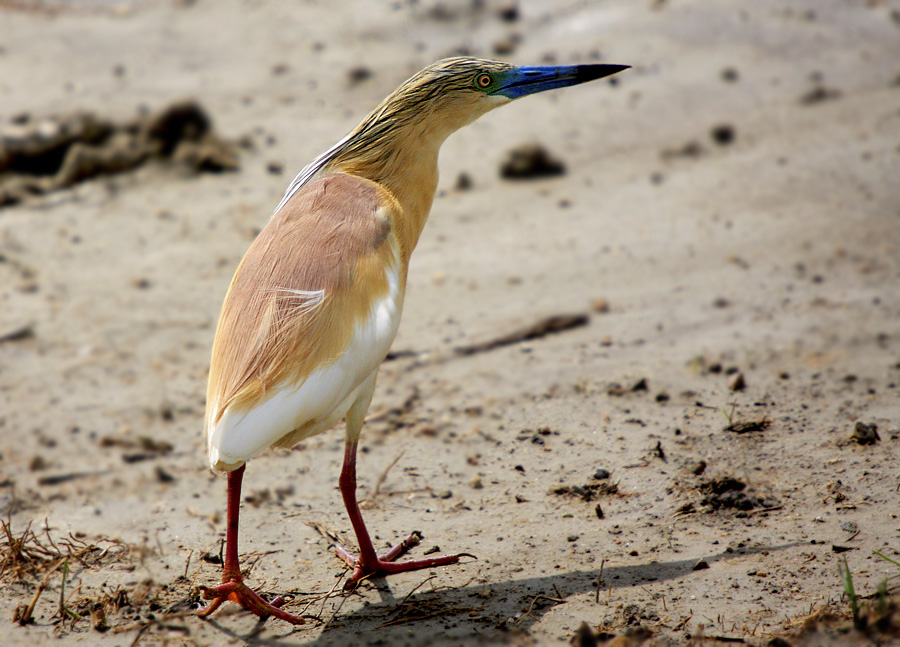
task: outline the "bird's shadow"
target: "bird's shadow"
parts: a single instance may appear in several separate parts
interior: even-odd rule
[[[253,645],[279,647],[320,647],[345,644],[429,647],[449,641],[456,643],[514,632],[525,632],[550,609],[565,602],[571,596],[595,591],[604,596],[611,589],[639,586],[647,583],[689,577],[701,559],[709,564],[767,551],[782,550],[799,544],[789,544],[728,550],[715,555],[673,561],[604,568],[598,588],[599,569],[573,571],[538,577],[457,587],[415,590],[401,599],[394,597],[386,580],[382,579],[373,581],[382,599],[343,614],[339,610],[320,624],[312,623],[280,633],[285,625],[272,621],[257,624],[247,633],[242,634],[214,619],[207,622],[230,639]],[[315,636],[305,640],[303,634],[311,629],[317,632]]]

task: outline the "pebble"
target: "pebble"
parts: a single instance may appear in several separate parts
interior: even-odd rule
[[[854,431],[850,439],[851,440],[861,445],[870,445],[876,443],[881,440],[877,432],[877,424],[873,423],[865,423],[858,421],[856,423]]]
[[[746,382],[744,377],[742,373],[738,372],[733,374],[729,377],[727,382],[728,388],[734,391],[740,391],[746,389]]]

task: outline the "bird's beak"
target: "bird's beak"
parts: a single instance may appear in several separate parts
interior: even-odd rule
[[[629,68],[628,65],[596,64],[586,65],[552,66],[525,66],[517,67],[505,73],[498,79],[499,87],[491,92],[512,99],[552,89],[575,85],[609,76]]]

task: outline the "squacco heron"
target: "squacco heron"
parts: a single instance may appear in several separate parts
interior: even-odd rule
[[[303,169],[292,182],[272,217],[250,247],[236,271],[222,307],[211,358],[205,426],[209,465],[214,470],[227,472],[227,535],[222,584],[201,590],[210,604],[198,612],[206,617],[230,599],[262,618],[273,616],[298,625],[303,619],[282,609],[283,597],[268,602],[243,582],[238,555],[238,531],[241,484],[246,462],[270,447],[290,447],[346,419],[346,446],[339,486],[359,547],[358,558],[336,545],[335,552],[353,568],[347,584],[354,587],[362,578],[455,564],[465,553],[411,561],[395,561],[413,542],[408,539],[383,555],[377,555],[356,500],[356,457],[361,428],[374,391],[378,369],[398,330],[410,257],[428,217],[437,186],[439,147],[450,134],[492,109],[523,96],[606,77],[629,67],[619,65],[521,66],[466,56],[437,61],[413,76],[387,97],[349,134]]]

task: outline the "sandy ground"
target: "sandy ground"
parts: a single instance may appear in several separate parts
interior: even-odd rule
[[[846,557],[858,594],[869,595],[900,570],[872,553],[898,558],[900,415],[900,1],[852,0],[733,3],[704,0],[569,2],[523,1],[516,20],[503,19],[496,2],[0,2],[0,120],[3,126],[83,109],[120,122],[191,97],[207,110],[220,137],[243,142],[239,172],[195,175],[161,163],[29,199],[0,211],[0,511],[11,534],[0,540],[4,567],[0,603],[4,645],[322,645],[567,644],[584,621],[601,640],[643,626],[659,645],[702,636],[760,644],[797,630],[808,614],[847,614],[837,566]],[[393,350],[411,351],[384,365],[366,429],[359,470],[368,523],[383,546],[418,528],[424,535],[422,548],[477,555],[463,565],[372,582],[351,595],[328,594],[347,576],[318,529],[353,541],[337,489],[343,433],[335,429],[294,450],[268,453],[247,466],[241,549],[252,586],[294,596],[289,608],[310,618],[297,629],[228,608],[206,623],[194,617],[198,586],[218,581],[226,482],[206,470],[201,435],[208,356],[219,306],[235,266],[296,170],[340,137],[398,83],[431,60],[462,51],[525,63],[602,61],[635,65],[615,79],[522,100],[489,115],[446,142],[440,192],[412,265],[404,320]],[[568,168],[562,177],[529,181],[503,181],[497,171],[511,147],[538,142]],[[558,314],[587,314],[587,326],[463,356],[454,348],[487,342]],[[850,440],[857,423],[876,424],[880,441],[866,446]],[[32,601],[43,579],[30,625],[10,624],[15,609]],[[865,635],[837,633],[833,644],[867,643]],[[60,593],[71,613],[60,619]]]

